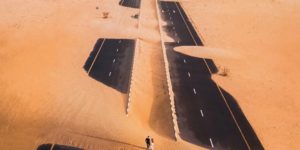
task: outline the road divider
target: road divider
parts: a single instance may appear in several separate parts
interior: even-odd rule
[[[156,0],[156,9],[157,17],[159,24],[159,28],[161,39],[161,44],[163,52],[163,56],[164,60],[166,75],[167,79],[168,89],[170,100],[171,109],[172,113],[172,117],[174,129],[174,132],[175,140],[178,141],[181,139],[179,135],[180,134],[177,119],[175,107],[174,94],[172,87],[170,76],[169,65],[167,58],[166,51],[164,44],[163,36],[162,34],[163,30],[162,29],[162,25],[160,16],[159,12],[158,1]]]

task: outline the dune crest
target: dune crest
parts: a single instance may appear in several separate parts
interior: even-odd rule
[[[240,54],[232,52],[233,51],[217,48],[215,48],[203,46],[178,46],[180,47],[175,47],[175,49],[174,50],[180,53],[194,57],[210,59],[220,59],[218,58],[227,59],[241,59],[242,57]]]

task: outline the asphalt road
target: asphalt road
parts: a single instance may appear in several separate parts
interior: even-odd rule
[[[141,0],[120,0],[119,4],[122,6],[134,8],[140,8],[140,6]]]
[[[135,46],[135,40],[127,39],[99,39],[96,43],[92,52],[91,53],[84,66],[84,68],[92,78],[105,84],[123,93],[128,93],[128,91],[131,75]]]
[[[251,126],[242,112],[235,99],[228,93],[218,86],[211,78],[211,74],[216,73],[217,69],[213,61],[214,60],[197,58],[181,54],[174,51],[174,47],[178,46],[189,45],[202,46],[203,44],[197,33],[179,3],[173,2],[160,1],[159,4],[161,16],[168,23],[163,28],[169,36],[173,38],[175,42],[164,43],[166,48],[167,57],[169,64],[170,76],[175,96],[175,102],[176,112],[178,119],[178,124],[181,138],[192,143],[211,149],[232,149],[236,150],[259,149],[264,149]]]
[[[68,146],[62,145],[52,144],[42,144],[44,145],[40,145],[37,149],[38,150],[84,150],[79,148]]]

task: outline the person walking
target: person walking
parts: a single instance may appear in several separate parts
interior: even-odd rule
[[[153,150],[154,150],[154,139],[152,138],[151,137],[150,148],[148,149]]]
[[[151,139],[150,136],[147,136],[147,138],[145,140],[147,146],[147,150],[150,150],[150,146],[152,142],[151,143]]]

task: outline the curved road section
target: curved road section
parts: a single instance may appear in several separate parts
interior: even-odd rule
[[[174,51],[174,47],[186,45],[202,46],[203,44],[179,3],[175,2],[159,1],[160,13],[163,20],[168,24],[162,27],[168,35],[174,39],[174,42],[165,42],[164,45],[166,49],[167,57],[169,64],[170,76],[173,88],[177,118],[181,138],[192,143],[211,149],[232,149],[236,150],[259,149],[264,149],[252,128],[233,97],[228,93],[219,87],[211,78],[211,74],[215,73],[218,71],[213,61],[209,59],[202,59],[184,55]]]

